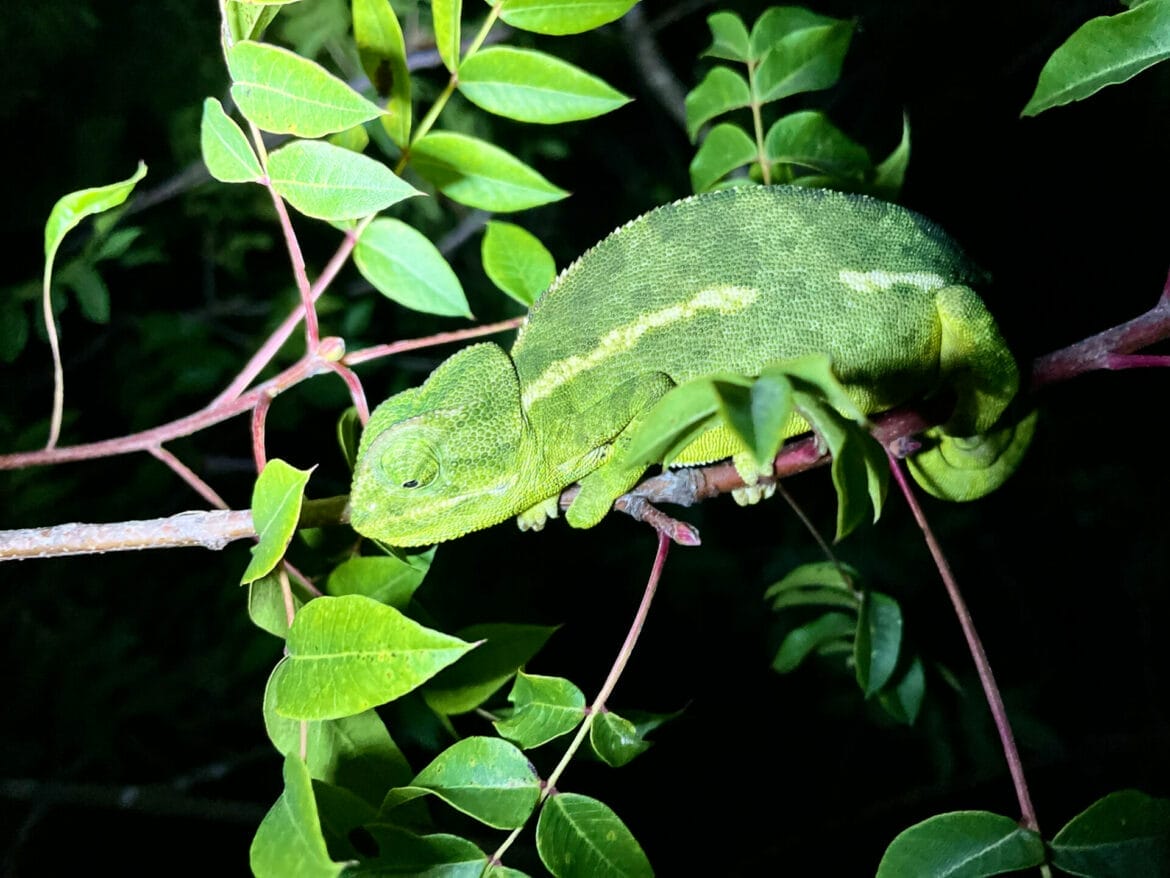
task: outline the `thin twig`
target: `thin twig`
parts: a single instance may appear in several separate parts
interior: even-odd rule
[[[215,508],[225,510],[229,508],[227,502],[205,481],[168,450],[159,445],[150,447],[146,449],[155,457],[165,464]]]

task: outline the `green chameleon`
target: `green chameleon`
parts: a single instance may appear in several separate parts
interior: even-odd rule
[[[557,512],[557,496],[576,481],[582,488],[565,515],[572,527],[592,527],[641,476],[646,464],[623,459],[633,428],[658,399],[679,383],[718,371],[754,375],[770,363],[812,354],[828,354],[834,372],[865,413],[874,413],[948,389],[958,401],[949,421],[928,435],[924,451],[911,460],[914,477],[933,494],[950,499],[973,499],[999,486],[1016,466],[1031,431],[996,426],[1019,386],[1018,368],[985,305],[968,285],[983,279],[954,242],[932,223],[909,210],[870,198],[807,188],[752,186],[695,196],[658,208],[622,226],[569,266],[535,303],[509,354],[491,342],[468,346],[440,365],[421,386],[398,394],[377,407],[362,435],[351,496],[351,523],[360,533],[394,545],[413,546],[448,540],[518,515],[520,527],[538,529]],[[687,446],[671,464],[697,464],[731,457],[749,485],[761,469],[727,429],[715,427]],[[785,436],[808,430],[795,417]]]

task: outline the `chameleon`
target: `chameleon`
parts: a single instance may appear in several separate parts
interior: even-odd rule
[[[865,196],[793,186],[746,186],[697,195],[655,209],[621,226],[567,267],[535,301],[509,352],[491,342],[467,346],[439,365],[421,385],[392,396],[374,410],[360,440],[350,500],[350,521],[358,533],[402,547],[447,541],[516,516],[522,529],[538,529],[554,515],[562,489],[579,482],[580,491],[565,513],[569,525],[583,529],[597,524],[647,467],[622,459],[634,430],[655,403],[678,383],[722,371],[755,376],[769,363],[824,353],[849,394],[867,415],[947,391],[957,400],[949,420],[926,435],[923,451],[911,458],[913,476],[932,494],[954,500],[972,500],[999,486],[1016,466],[1031,433],[997,424],[1019,389],[1018,365],[974,286],[987,278],[936,224],[906,208]],[[749,486],[756,480],[748,451],[722,426],[700,435],[669,463],[701,464],[730,457]],[[785,435],[809,430],[795,417]]]

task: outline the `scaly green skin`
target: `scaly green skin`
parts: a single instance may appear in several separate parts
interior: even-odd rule
[[[770,362],[813,353],[829,354],[837,375],[866,412],[877,412],[943,389],[954,390],[958,405],[927,456],[944,451],[968,461],[978,454],[977,440],[949,441],[990,431],[1018,389],[1018,369],[983,302],[969,287],[983,276],[935,225],[904,208],[863,197],[795,187],[745,187],[693,197],[649,212],[616,231],[566,269],[535,304],[509,355],[494,343],[469,346],[442,364],[422,386],[391,398],[376,409],[362,436],[351,498],[352,525],[365,535],[404,547],[443,541],[520,515],[521,524],[539,527],[564,488],[580,480],[583,489],[566,514],[572,526],[592,527],[643,472],[623,464],[621,450],[632,426],[671,386],[719,370],[753,375]],[[935,460],[927,488],[940,496],[969,500],[996,487],[1010,473],[981,462],[949,483],[950,463]],[[743,452],[722,429],[699,438],[673,462],[702,463]]]

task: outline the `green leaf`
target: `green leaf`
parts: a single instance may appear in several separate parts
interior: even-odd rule
[[[807,30],[837,24],[839,20],[815,13],[808,9],[798,6],[778,6],[766,9],[753,24],[749,40],[750,59],[759,62],[775,49],[783,50],[782,42],[791,35]]]
[[[259,182],[263,175],[263,170],[243,131],[227,114],[218,100],[210,97],[204,100],[201,127],[201,149],[204,162],[212,177],[222,182]]]
[[[701,127],[712,119],[732,110],[748,106],[751,101],[751,93],[747,81],[738,73],[725,66],[719,65],[712,68],[696,88],[687,94],[685,100],[685,110],[688,135],[693,143]]]
[[[816,619],[790,632],[783,640],[772,662],[773,669],[779,673],[788,673],[794,670],[809,656],[831,642],[844,638],[852,639],[857,631],[857,621],[852,615],[839,612],[827,612]]]
[[[903,633],[903,619],[898,602],[885,594],[874,591],[866,591],[859,612],[854,650],[855,673],[858,683],[867,698],[873,696],[889,682],[897,665]]]
[[[925,675],[922,661],[916,656],[897,682],[888,686],[879,693],[879,702],[884,710],[896,720],[907,725],[913,725],[920,711],[925,692]]]
[[[793,390],[788,378],[775,370],[767,371],[752,383],[750,388],[716,381],[715,386],[721,416],[730,430],[751,453],[760,470],[769,469],[783,441],[793,414]]]
[[[79,259],[72,262],[58,274],[57,282],[73,291],[83,314],[87,320],[95,323],[104,324],[109,322],[110,312],[110,302],[109,291],[97,270],[90,264]]]
[[[351,840],[351,833],[376,819],[377,815],[376,807],[346,788],[313,778],[312,786],[318,810],[320,825],[331,855],[340,859],[356,860],[360,855]]]
[[[689,170],[692,187],[696,193],[708,191],[714,184],[731,171],[758,158],[755,142],[737,125],[730,123],[720,123],[710,130],[690,163]]]
[[[337,425],[337,434],[338,444],[343,456],[352,472],[360,445],[360,434],[361,426],[355,407],[350,407],[339,415]]]
[[[650,747],[650,742],[645,741],[637,728],[631,721],[609,711],[604,711],[595,718],[590,728],[590,743],[597,756],[612,767],[619,767],[626,764]]]
[[[450,834],[419,835],[397,826],[374,822],[365,827],[381,851],[377,858],[365,861],[346,872],[346,876],[378,878],[393,876],[413,876],[429,878],[479,878],[487,864],[488,856],[469,840]]]
[[[1063,827],[1052,840],[1053,865],[1069,874],[1094,878],[1137,878],[1170,874],[1170,799],[1153,797],[1133,789],[1114,792],[1097,801]]]
[[[282,639],[286,638],[289,627],[288,614],[280,578],[275,570],[248,584],[248,614],[253,623],[261,629]],[[299,610],[303,603],[294,593],[293,597],[294,613]]]
[[[1011,818],[982,811],[964,811],[936,815],[903,831],[891,843],[880,862],[876,878],[904,878],[911,875],[926,878],[983,878],[1037,866],[1045,862],[1044,842],[1036,832],[1022,828]]]
[[[312,471],[296,469],[280,459],[271,459],[265,466],[254,486],[251,505],[254,527],[258,536],[258,543],[251,548],[252,556],[240,584],[253,582],[273,570],[282,558],[292,538],[299,520],[305,487]]]
[[[237,0],[227,0],[225,12],[225,16],[233,41],[256,40],[262,36],[267,27],[280,11],[280,5],[265,5]]]
[[[462,0],[432,0],[432,15],[436,46],[446,69],[453,73],[458,69],[461,50],[461,28]]]
[[[279,715],[295,719],[322,720],[352,715],[395,699],[417,687],[475,646],[455,637],[423,627],[392,608],[361,595],[315,598],[297,614],[287,641],[288,656],[274,670],[275,706]]]
[[[365,127],[359,125],[331,135],[326,139],[329,144],[357,153],[362,153],[369,143],[369,136]]]
[[[813,587],[830,587],[851,597],[855,606],[859,604],[855,592],[856,584],[861,578],[860,572],[850,565],[835,563],[831,561],[821,561],[804,564],[795,568],[767,589],[764,595],[765,599],[772,599],[792,590]]]
[[[23,350],[27,342],[29,325],[28,318],[20,304],[10,299],[0,298],[0,361],[7,363],[13,362]]]
[[[466,713],[478,707],[500,688],[528,661],[540,650],[555,631],[556,627],[504,623],[474,625],[459,631],[458,636],[467,641],[482,641],[482,645],[466,658],[436,676],[423,690],[423,697],[432,710],[443,715]]]
[[[414,773],[376,711],[369,710],[350,716],[320,721],[301,721],[280,716],[276,711],[275,669],[264,690],[263,713],[266,731],[275,748],[283,755],[298,755],[301,747],[302,725],[305,726],[306,766],[312,778],[341,786],[351,790],[372,805],[378,806],[389,789],[409,782]]]
[[[261,822],[250,848],[250,867],[255,878],[330,878],[341,874],[346,864],[332,862],[321,829],[310,777],[305,765],[294,755],[288,755],[284,762],[284,791]]]
[[[797,94],[828,88],[835,84],[851,40],[853,25],[850,21],[840,21],[833,24],[794,31],[779,41],[760,63],[754,82],[755,89],[754,98],[762,104]]]
[[[1052,55],[1041,71],[1035,91],[1022,112],[1021,116],[1033,116],[1050,108],[1086,98],[1107,86],[1124,82],[1151,66],[1170,57],[1170,3],[1165,0],[1151,0],[1122,13],[1094,18],[1082,25]]]
[[[361,234],[354,252],[354,261],[362,275],[383,295],[413,310],[445,316],[472,317],[461,283],[442,254],[426,236],[401,220],[389,218],[379,218],[370,223]]]
[[[657,401],[639,424],[630,440],[627,453],[631,466],[669,461],[672,453],[678,453],[698,435],[717,423],[718,401],[710,378],[699,378],[673,388]]]
[[[425,562],[412,563],[392,555],[349,558],[330,573],[326,587],[327,594],[337,596],[352,594],[361,594],[400,610],[405,610],[415,591],[425,578],[434,549],[425,554]]]
[[[352,14],[354,37],[363,69],[378,94],[388,99],[385,113],[380,120],[384,129],[394,143],[403,148],[409,143],[411,125],[411,79],[407,64],[404,37],[397,17],[389,0],[352,0]]]
[[[47,274],[51,272],[51,264],[58,248],[65,235],[79,224],[86,217],[109,210],[124,203],[138,182],[145,177],[148,168],[140,161],[135,173],[126,180],[104,186],[74,191],[61,197],[54,205],[46,222],[44,236],[44,247]]]
[[[552,184],[536,171],[505,151],[487,142],[463,134],[433,131],[415,143],[412,149],[412,164],[416,171],[452,199],[466,205],[492,211],[505,212],[522,210],[562,199],[570,193]]]
[[[234,45],[227,58],[232,77],[231,95],[245,117],[262,130],[308,138],[322,137],[378,117],[383,111],[319,65],[289,50],[268,44],[244,40]]]
[[[556,279],[555,260],[539,239],[518,225],[501,221],[489,221],[486,226],[481,251],[483,266],[488,277],[500,290],[527,307]]]
[[[711,57],[747,63],[750,57],[749,34],[741,17],[734,12],[722,11],[708,16],[707,22],[713,37],[711,46],[703,52],[702,56]]]
[[[800,165],[828,175],[851,179],[860,179],[871,167],[869,156],[866,150],[838,129],[823,113],[816,111],[802,111],[782,117],[773,124],[765,138],[765,151],[768,162]]]
[[[620,876],[624,878],[639,878],[653,875],[653,871],[645,854],[627,827],[607,805],[595,799],[580,794],[560,793],[550,797],[542,808],[536,830],[536,843],[541,860],[555,878],[596,878],[600,876]]]
[[[902,135],[899,145],[876,167],[872,187],[875,194],[884,199],[892,201],[896,200],[901,191],[910,156],[911,138],[908,117],[904,114]]]
[[[592,118],[611,111],[629,102],[630,98],[617,91],[600,79],[569,63],[535,50],[499,46],[483,49],[466,59],[459,71],[459,89],[469,101],[489,112],[522,122],[551,124]]]
[[[573,730],[583,720],[586,700],[580,689],[565,678],[531,675],[519,670],[508,697],[513,706],[511,714],[505,719],[493,723],[498,733],[524,749],[535,748]]]
[[[502,0],[500,16],[504,22],[518,29],[548,35],[565,35],[585,32],[621,18],[638,0]]]
[[[414,778],[412,787],[430,792],[460,811],[487,825],[501,829],[510,829],[522,826],[534,809],[540,794],[540,779],[524,754],[513,745],[499,738],[471,737],[458,741],[438,756]]]
[[[364,218],[406,198],[421,194],[382,163],[363,155],[320,141],[293,141],[270,154],[268,162],[269,177],[276,191],[301,213],[314,218],[335,221]]]

